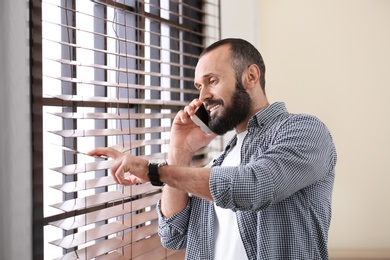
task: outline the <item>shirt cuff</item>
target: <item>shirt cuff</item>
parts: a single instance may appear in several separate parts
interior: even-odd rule
[[[217,206],[224,208],[228,208],[232,209],[234,208],[233,193],[233,183],[236,170],[237,172],[237,167],[213,167],[211,171],[209,183],[210,191],[214,201]]]
[[[187,206],[181,211],[168,218],[166,218],[163,214],[161,210],[161,199],[159,199],[156,208],[158,214],[159,220],[159,224],[160,228],[162,228],[168,226],[172,227],[181,233],[185,233],[188,227],[188,223],[190,215],[190,203],[191,197],[188,198]]]

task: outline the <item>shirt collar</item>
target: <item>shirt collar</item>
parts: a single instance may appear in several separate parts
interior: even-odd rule
[[[248,125],[248,129],[252,127],[263,127],[273,121],[274,121],[274,119],[283,114],[288,113],[286,108],[284,102],[276,102],[259,111],[249,120]]]
[[[284,103],[282,102],[276,102],[259,111],[249,120],[247,129],[254,128],[256,127],[261,128],[265,126],[273,121],[279,116],[283,114],[288,113]],[[213,161],[213,165],[211,166],[221,165],[222,162],[227,153],[236,145],[237,139],[237,135],[234,135],[231,139],[227,144],[225,148],[223,153],[221,153],[219,157],[214,160]]]

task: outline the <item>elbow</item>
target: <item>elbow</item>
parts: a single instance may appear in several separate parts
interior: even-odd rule
[[[164,248],[172,250],[181,250],[186,248],[186,240],[187,242],[186,236],[181,236],[165,237],[160,235],[162,234],[159,234],[161,243]]]

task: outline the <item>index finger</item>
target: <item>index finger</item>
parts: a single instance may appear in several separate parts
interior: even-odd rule
[[[115,159],[119,156],[118,155],[119,152],[111,148],[96,148],[92,150],[88,152],[87,151],[87,155],[94,156],[102,157],[103,156],[109,157]]]
[[[184,108],[184,110],[189,116],[194,115],[197,109],[202,105],[203,105],[203,102],[198,99],[194,99],[191,103]]]

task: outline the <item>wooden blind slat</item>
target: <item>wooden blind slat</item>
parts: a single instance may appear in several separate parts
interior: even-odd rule
[[[160,245],[157,247],[152,249],[148,249],[148,251],[147,251],[143,254],[133,258],[131,258],[135,260],[146,259],[153,260],[157,260],[161,259],[161,256],[166,254],[165,248],[164,248]]]
[[[125,88],[143,90],[151,90],[158,91],[162,92],[163,91],[175,93],[196,94],[200,94],[195,88],[191,89],[176,88],[168,86],[160,85],[162,86],[148,86],[136,84],[122,83],[104,81],[92,80],[88,80],[76,78],[66,77],[62,76],[62,77],[58,76],[44,75],[45,77],[61,81],[62,82],[66,82],[78,84],[86,84],[91,85],[111,87],[120,88]],[[184,78],[181,80],[186,80],[190,82],[194,82],[192,78]]]
[[[126,198],[129,197],[129,194],[122,193],[121,191],[117,190],[118,191],[114,191],[103,193],[101,193],[86,197],[82,198],[72,199],[64,201],[63,202],[50,205],[50,206],[61,210],[65,212],[69,212],[77,210],[85,209],[85,208],[98,206],[107,203],[118,200],[121,200]]]
[[[68,249],[73,248],[86,243],[94,239],[97,239],[111,234],[117,232],[124,230],[129,227],[127,227],[119,222],[113,222],[92,230],[92,231],[80,232],[79,232],[75,234],[66,236],[58,240],[57,240],[50,242],[52,244],[60,247],[64,249]],[[100,231],[100,235],[96,235],[94,231],[96,231],[96,230]]]
[[[105,240],[96,244],[74,251],[73,251],[62,256],[63,257],[56,258],[56,260],[64,260],[85,259],[91,259],[99,256],[119,248],[129,245],[129,241],[122,240],[120,237],[113,237],[115,238],[107,239]]]
[[[129,98],[120,98],[98,97],[86,96],[70,95],[54,95],[51,97],[56,98],[64,101],[81,102],[91,102],[110,103],[123,104],[146,105],[160,105],[170,106],[183,107],[189,103],[182,101],[169,100],[171,101],[153,99],[147,100],[143,99]]]
[[[99,120],[107,119],[105,120],[114,119],[157,119],[168,118],[173,119],[176,115],[176,113],[155,113],[151,114],[139,113],[130,113],[132,114],[124,113],[117,114],[111,113],[80,113],[74,112],[76,113],[50,113],[50,114],[64,118],[69,119],[101,119]]]
[[[125,247],[124,250],[124,254],[129,257],[134,258],[143,254],[153,249],[161,246],[160,240],[157,234],[156,234],[152,236],[139,242],[133,243],[131,247],[129,246]]]
[[[86,190],[94,188],[105,187],[107,186],[116,184],[116,183],[112,177],[113,176],[105,176],[107,177],[96,178],[88,180],[82,181],[72,182],[68,182],[63,184],[51,186],[51,188],[53,188],[61,191],[65,193],[78,192],[76,191]]]
[[[105,65],[95,64],[84,63],[79,61],[73,61],[63,59],[59,60],[56,60],[62,64],[71,66],[88,67],[96,69],[100,69],[108,71],[127,73],[132,73],[132,74],[148,76],[161,77],[172,79],[189,81],[193,81],[193,77],[186,77],[168,74],[159,73],[155,72],[141,70],[137,70],[124,67],[114,67]],[[77,47],[80,48],[82,47]]]
[[[156,234],[148,238],[140,241],[133,244],[128,240],[124,240],[120,237],[116,237],[109,239],[103,241],[94,245],[69,253],[60,258],[57,258],[57,260],[84,259],[91,259],[100,256],[104,254],[123,247],[123,252],[127,259],[137,256],[141,255],[151,249],[161,246],[158,235]]]
[[[156,187],[150,186],[152,185],[143,184],[141,185],[136,185],[123,187],[122,190],[108,191],[110,192],[100,193],[82,198],[71,199],[58,203],[51,205],[53,207],[61,210],[67,212],[98,206],[102,204],[124,199],[130,197],[128,196],[133,196],[148,192],[152,190],[156,190]]]
[[[169,253],[166,259],[169,260],[181,260],[185,259],[185,250],[175,251],[171,250],[167,250]]]
[[[70,164],[59,167],[57,167],[51,168],[51,170],[59,172],[65,175],[72,175],[80,173],[86,173],[84,172],[103,170],[108,169],[113,166],[114,161],[112,160],[109,160],[105,161],[98,161],[89,163],[75,164]]]
[[[117,221],[113,222],[90,229],[89,230],[66,236],[60,239],[49,242],[52,244],[61,247],[65,249],[69,249],[103,237],[120,232],[124,231],[131,228],[139,225],[157,218],[157,214],[156,211],[146,211],[148,212],[143,212],[128,218],[125,218],[123,222]],[[143,234],[142,239],[150,235],[150,228],[146,229],[143,227],[137,229],[137,232]],[[156,231],[155,226],[152,232],[155,233]]]
[[[78,228],[82,226],[88,225],[113,218],[117,217],[122,216],[133,211],[136,211],[148,206],[151,206],[153,201],[155,205],[160,195],[156,194],[144,198],[122,204],[103,209],[99,211],[88,213],[70,217],[59,221],[54,221],[49,224],[60,228],[67,231]],[[141,204],[145,202],[145,205]]]
[[[128,129],[86,129],[72,130],[68,130],[48,131],[54,134],[61,136],[65,138],[91,137],[106,136],[112,136],[131,135],[138,134],[157,133],[166,132],[170,131],[171,127],[135,127]]]
[[[129,260],[128,256],[122,255],[122,253],[117,251],[113,251],[115,252],[111,252],[98,258],[100,260]]]

